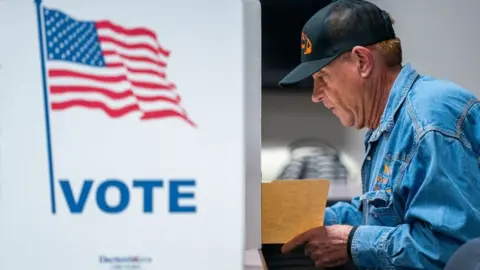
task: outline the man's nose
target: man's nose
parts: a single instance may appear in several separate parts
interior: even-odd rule
[[[323,95],[323,91],[322,91],[319,89],[314,89],[312,95],[312,100],[314,103],[318,103],[322,101]]]

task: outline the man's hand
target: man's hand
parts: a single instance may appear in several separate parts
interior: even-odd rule
[[[349,259],[347,250],[348,236],[353,227],[348,225],[334,225],[330,226],[323,226],[311,229],[295,237],[287,243],[282,246],[282,253],[287,253],[297,248],[302,245],[305,245],[305,253],[315,262],[315,266],[320,267],[335,267],[347,263]]]

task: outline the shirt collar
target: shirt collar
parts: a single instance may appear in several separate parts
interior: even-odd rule
[[[381,117],[379,127],[375,130],[367,132],[367,137],[369,141],[373,141],[377,140],[381,133],[386,131],[388,132],[392,130],[395,122],[395,115],[400,108],[403,104],[408,93],[412,87],[419,75],[415,69],[409,64],[405,64],[402,68],[395,81],[391,89],[385,109]]]

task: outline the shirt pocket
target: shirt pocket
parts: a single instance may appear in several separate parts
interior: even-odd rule
[[[360,198],[360,209],[363,213],[363,224],[366,225],[388,226],[390,227],[398,225],[400,222],[398,215],[395,210],[392,196],[391,192],[387,192],[386,190],[380,190],[376,191],[370,191],[364,194]]]

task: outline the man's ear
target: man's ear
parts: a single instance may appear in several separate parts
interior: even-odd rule
[[[360,75],[364,78],[365,78],[369,77],[372,72],[374,59],[373,58],[373,53],[368,48],[361,46],[357,46],[352,49],[351,54],[351,55],[357,64],[358,71]]]

